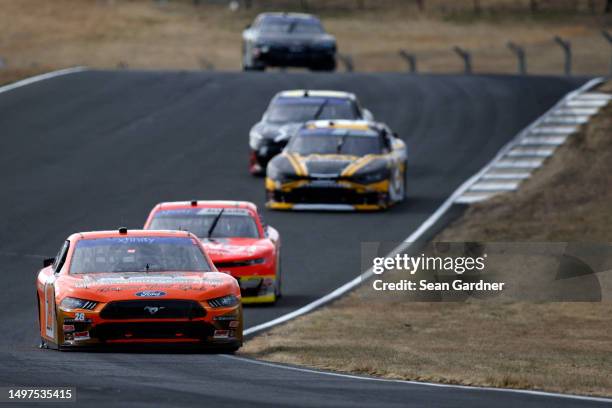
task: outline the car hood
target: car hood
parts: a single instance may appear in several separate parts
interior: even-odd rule
[[[129,272],[127,273],[96,273],[66,276],[57,282],[58,290],[67,296],[75,297],[102,302],[117,300],[143,299],[153,297],[161,299],[200,299],[209,298],[226,294],[235,287],[235,280],[226,274],[217,272],[165,272],[157,273]]]
[[[204,239],[202,241],[207,253],[213,262],[213,263],[253,259],[260,258],[268,255],[271,249],[271,245],[268,240],[256,238],[219,238],[214,240]]]
[[[335,154],[313,154],[308,156],[292,155],[295,160],[305,171],[307,176],[311,178],[336,178],[342,176],[349,176],[378,158],[374,155],[358,156]]]

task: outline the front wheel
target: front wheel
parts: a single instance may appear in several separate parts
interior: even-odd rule
[[[403,201],[405,197],[405,187],[406,183],[405,178],[405,172],[398,166],[393,169],[393,170],[389,180],[388,195],[388,204],[391,205],[395,203]]]
[[[248,65],[243,65],[243,71],[247,72],[248,71],[260,71],[258,72],[265,71],[266,66],[262,65],[258,66]]]

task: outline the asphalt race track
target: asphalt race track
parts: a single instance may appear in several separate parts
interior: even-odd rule
[[[261,405],[270,406],[515,406],[532,407],[595,406],[599,403],[525,394],[445,388],[363,380],[281,369],[225,356],[163,353],[63,353],[38,349],[34,278],[44,256],[53,256],[66,236],[76,231],[142,226],[151,207],[159,201],[191,199],[241,199],[264,205],[263,181],[247,173],[247,136],[250,126],[258,120],[272,94],[283,89],[304,87],[355,91],[376,118],[386,122],[406,140],[409,154],[408,201],[387,212],[371,214],[337,213],[292,213],[264,212],[266,220],[280,230],[283,241],[283,298],[275,307],[251,307],[246,310],[247,327],[269,320],[316,299],[355,277],[360,271],[360,241],[402,241],[466,179],[488,162],[502,145],[565,94],[585,81],[577,78],[492,76],[449,76],[390,74],[289,74],[178,72],[86,71],[36,83],[0,94],[0,257],[5,290],[0,300],[1,311],[0,385],[48,385],[77,386],[78,401],[93,406]]]

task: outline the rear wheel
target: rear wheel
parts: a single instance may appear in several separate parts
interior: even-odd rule
[[[219,352],[222,354],[233,354],[242,346],[240,345],[234,344],[236,345],[226,346],[219,348]]]
[[[406,199],[407,197],[407,191],[406,187],[407,183],[406,177],[407,179],[406,168],[406,162],[404,162],[403,165],[403,169],[404,169],[402,173],[402,185],[403,185],[402,189],[403,193],[401,197],[401,199],[402,201]]]
[[[335,71],[336,69],[336,64],[337,66],[335,59],[329,59],[331,60],[324,61],[316,64],[310,67],[310,70],[315,71]]]
[[[243,71],[265,71],[265,65],[243,65]]]
[[[388,207],[395,203],[403,201],[405,197],[405,172],[403,172],[399,166],[395,166],[390,176],[389,183],[387,198],[388,200]]]

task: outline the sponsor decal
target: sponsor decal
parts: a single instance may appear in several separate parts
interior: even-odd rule
[[[45,333],[47,337],[54,338],[55,336],[55,293],[54,288],[52,284],[45,284],[44,291],[44,297],[45,319]]]
[[[229,326],[231,328],[237,328],[239,325],[239,321],[233,320],[235,321],[230,321]]]
[[[142,297],[161,297],[166,295],[166,292],[162,291],[148,290],[146,291],[141,291],[136,293],[135,296]]]
[[[66,332],[71,332],[75,331],[75,326],[71,324],[64,324],[63,327],[63,331]]]
[[[262,283],[263,279],[260,277],[241,277],[238,279],[240,288],[244,290],[247,289],[255,289],[259,287]]]
[[[229,321],[237,319],[237,316],[232,314],[233,315],[227,315],[215,316],[213,320],[220,321]]]
[[[64,319],[64,324],[68,324],[83,323],[92,323],[92,320],[88,318],[85,318],[85,319],[81,321],[77,321],[74,319],[66,318],[68,319]]]
[[[223,281],[222,279],[214,278],[205,278],[204,281],[206,283],[213,287],[216,287],[223,283]]]
[[[224,216],[233,215],[246,216],[250,216],[250,212],[246,209],[242,208],[224,208],[223,214]],[[200,215],[215,215],[220,212],[222,208],[201,208],[197,213]]]
[[[93,278],[89,276],[84,276],[83,281],[75,284],[75,288],[86,288],[99,286],[126,285],[133,284],[131,285],[144,284],[161,285],[184,284],[192,284],[199,281],[199,279],[177,276],[147,276],[125,277],[115,277]],[[112,288],[112,290],[116,290],[116,288]]]
[[[332,180],[314,180],[307,184],[302,187],[309,188],[336,188],[340,186],[340,184]]]
[[[238,245],[219,243],[204,242],[204,245],[208,253],[212,255],[220,255],[231,254],[237,256],[252,256],[257,253],[259,248],[255,245],[250,245],[246,246],[242,245]]]
[[[146,311],[151,315],[154,315],[161,310],[165,309],[167,307],[159,306],[145,306],[144,309]]]
[[[229,336],[229,331],[227,330],[215,330],[214,333],[213,337],[219,339],[228,338]]]
[[[85,313],[81,312],[76,312],[75,315],[74,320],[77,322],[81,322],[85,321],[86,318]]]
[[[153,244],[176,245],[193,245],[192,241],[188,238],[184,237],[111,237],[107,238],[78,240],[77,247],[88,247],[107,246],[120,244],[123,245],[137,244],[149,245]],[[126,250],[135,249],[135,246],[126,248]]]
[[[89,331],[84,331],[80,332],[75,332],[74,335],[74,340],[77,341],[89,340],[90,338]]]
[[[103,287],[98,289],[97,290],[97,291],[102,293],[111,292],[117,292],[123,290],[122,288],[118,287]]]

